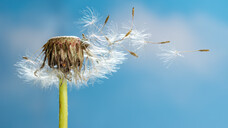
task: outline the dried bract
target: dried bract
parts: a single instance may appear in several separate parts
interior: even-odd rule
[[[80,38],[72,36],[64,36],[62,37],[55,37],[50,39],[42,48],[43,48],[42,53],[44,54],[44,58],[43,63],[40,68],[39,70],[41,70],[45,65],[47,59],[48,66],[51,68],[56,69],[57,69],[62,72],[66,76],[72,72],[69,71],[73,70],[79,74],[79,77],[81,77],[80,74],[83,64],[84,60],[84,53],[85,51],[88,52],[87,47],[90,45],[80,40]]]

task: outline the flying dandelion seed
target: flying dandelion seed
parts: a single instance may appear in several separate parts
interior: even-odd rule
[[[191,51],[179,51],[174,48],[174,47],[169,46],[165,45],[167,46],[161,46],[159,47],[162,52],[163,53],[157,54],[163,62],[167,69],[168,68],[169,68],[173,62],[177,57],[184,57],[184,55],[182,54],[189,52],[209,52],[209,49],[203,49]]]

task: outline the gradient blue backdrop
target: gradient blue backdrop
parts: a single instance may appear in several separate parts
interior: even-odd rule
[[[134,6],[136,10],[144,9],[164,20],[176,14],[187,21],[192,22],[190,19],[198,14],[202,14],[213,19],[213,24],[211,21],[197,20],[191,24],[192,28],[197,28],[192,32],[200,37],[204,37],[199,41],[203,41],[198,46],[205,48],[209,48],[213,51],[207,54],[195,54],[186,57],[186,61],[176,62],[168,69],[165,68],[155,54],[150,54],[142,51],[138,59],[131,57],[120,66],[120,70],[101,82],[89,87],[82,88],[78,90],[75,87],[69,88],[69,128],[228,128],[228,68],[227,53],[228,43],[227,39],[228,35],[228,0],[191,0],[187,1],[179,0],[117,0],[113,1],[103,0],[41,0],[37,1],[25,0],[0,0],[0,7],[0,84],[0,128],[51,128],[58,127],[58,88],[43,89],[32,83],[26,83],[21,79],[17,77],[16,69],[14,65],[28,51],[33,51],[42,46],[49,37],[60,35],[81,35],[80,29],[74,22],[81,17],[80,11],[87,6],[92,7],[100,13],[104,17],[108,14],[112,14],[118,17],[117,12],[129,10]],[[188,58],[194,58],[200,56],[201,61],[199,68],[195,68],[190,64]],[[204,57],[208,60],[204,62]]]

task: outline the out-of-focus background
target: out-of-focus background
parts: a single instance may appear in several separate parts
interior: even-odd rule
[[[211,49],[210,53],[187,53],[184,58],[177,58],[171,66],[167,69],[156,55],[159,51],[157,45],[150,45],[137,52],[140,57],[136,59],[130,55],[123,65],[120,65],[118,72],[112,74],[109,78],[96,83],[91,86],[78,89],[74,87],[69,88],[69,128],[228,128],[228,86],[228,54],[227,50],[228,46],[228,17],[227,0],[192,0],[188,1],[174,0],[117,0],[113,1],[103,0],[41,0],[37,1],[25,0],[0,0],[0,7],[0,84],[0,128],[51,128],[58,127],[58,89],[54,87],[46,89],[41,88],[37,85],[25,82],[17,76],[16,67],[13,65],[20,60],[22,56],[28,52],[32,53],[39,49],[50,38],[54,36],[65,35],[73,35],[81,37],[82,32],[79,26],[76,22],[82,15],[81,11],[87,7],[92,7],[104,19],[110,13],[110,20],[120,23],[128,23],[131,18],[131,8],[135,6],[135,23],[137,28],[144,29],[151,34],[151,41],[158,41],[171,40],[171,45],[175,46],[178,50],[193,50],[205,48]]]

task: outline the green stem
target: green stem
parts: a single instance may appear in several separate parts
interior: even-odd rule
[[[61,78],[59,81],[59,128],[67,128],[68,126],[68,103],[67,88],[67,80],[65,78]]]

